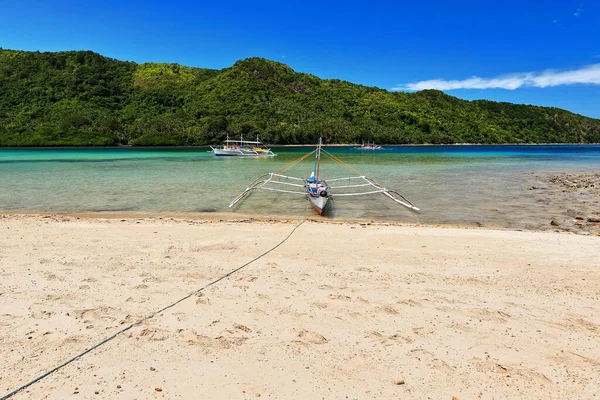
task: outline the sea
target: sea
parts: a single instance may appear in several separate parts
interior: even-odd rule
[[[231,201],[260,175],[279,170],[314,149],[308,146],[272,148],[279,156],[272,158],[215,157],[206,147],[183,148],[61,148],[0,149],[0,213],[43,213],[191,217],[208,218],[225,215],[242,218],[302,218],[316,215],[304,197],[257,190],[233,208],[228,207]],[[380,194],[356,197],[335,197],[334,190],[325,220],[357,220],[428,224],[488,225],[503,227],[514,227],[547,219],[549,213],[560,212],[542,207],[539,200],[530,195],[531,187],[540,186],[540,178],[565,173],[574,174],[600,172],[600,145],[453,145],[449,146],[385,146],[379,150],[363,150],[350,146],[325,146],[326,150],[354,169],[391,189],[398,191],[420,208],[419,214],[408,210]],[[327,179],[351,176],[354,172],[335,160],[323,156],[320,176]],[[307,177],[313,167],[313,157],[307,158],[284,172],[289,176]]]

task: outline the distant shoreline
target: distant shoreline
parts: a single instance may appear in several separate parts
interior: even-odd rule
[[[20,147],[0,147],[0,151],[5,150],[48,149],[195,149],[210,148],[210,145],[166,146],[141,146],[124,145],[120,146],[42,146]],[[565,146],[599,146],[600,142],[598,143],[505,143],[497,144],[465,143],[443,144],[377,144],[383,147],[449,147],[472,146]],[[271,148],[296,148],[315,147],[315,144],[274,145],[268,144],[264,145]],[[362,144],[324,144],[323,147],[360,147]]]

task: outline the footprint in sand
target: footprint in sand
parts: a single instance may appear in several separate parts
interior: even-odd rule
[[[410,357],[426,363],[429,367],[440,371],[446,373],[454,373],[455,369],[453,368],[444,361],[440,359],[435,357],[431,352],[421,349],[414,349],[409,352]]]
[[[498,359],[487,356],[485,359],[475,358],[470,359],[469,362],[474,365],[476,370],[480,372],[487,373],[491,372],[503,375],[518,376],[522,377],[527,381],[533,381],[539,384],[547,384],[551,382],[545,375],[532,369],[500,364]]]
[[[405,300],[401,300],[397,301],[397,304],[401,304],[410,306],[411,307],[420,307],[422,304],[419,302],[411,299],[407,299]]]
[[[507,319],[511,319],[511,315],[507,313],[501,311],[485,309],[486,308],[475,308],[471,309],[467,309],[463,314],[467,315],[466,316],[484,321],[487,321],[503,323],[507,322]]]
[[[369,331],[371,332],[367,332],[366,337],[373,338],[371,339],[376,339],[378,340],[384,338],[384,335],[376,331]]]
[[[392,315],[396,315],[400,313],[396,310],[396,309],[389,305],[384,305],[386,306],[379,307],[377,308],[378,312],[387,314]]]
[[[223,349],[229,349],[233,347],[237,347],[242,345],[246,342],[248,338],[246,337],[232,337],[226,338],[222,336],[218,336],[220,337],[215,338],[213,342],[214,342],[216,347]],[[226,332],[228,332],[227,329]]]
[[[302,329],[298,335],[298,337],[302,339],[303,341],[314,344],[323,344],[328,343],[328,339],[327,339],[322,335],[315,332],[310,331],[303,329]]]
[[[46,319],[51,317],[53,312],[47,311],[45,306],[41,304],[33,304],[33,305],[29,307],[29,309],[31,313],[31,317],[35,319]]]
[[[163,341],[169,338],[169,336],[168,332],[163,330],[147,328],[142,330],[139,334],[139,338],[151,341]]]
[[[455,322],[451,323],[446,326],[448,327],[455,331],[459,331],[467,333],[476,330],[470,325],[465,324],[467,323],[462,323]]]
[[[140,284],[136,286],[135,285],[134,289],[147,289],[148,287],[148,286],[144,284]]]
[[[433,368],[443,372],[449,373],[453,373],[455,372],[454,368],[450,367],[447,363],[440,359],[433,359],[430,364]]]
[[[335,300],[351,301],[352,300],[351,297],[345,295],[339,294],[330,294],[329,297],[330,299]]]
[[[237,279],[237,281],[253,282],[257,280],[259,278],[256,276],[244,276]]]
[[[400,335],[401,334],[396,333],[392,335],[387,336],[377,331],[369,331],[366,336],[370,338],[380,342],[380,343],[385,345],[398,344],[407,344],[412,343],[415,341],[408,337]]]
[[[202,293],[200,293],[196,295],[198,297],[195,303],[196,304],[210,305],[210,299]]]
[[[387,338],[388,341],[393,341],[393,342],[406,344],[413,343],[414,341],[412,338],[395,333]]]
[[[571,317],[566,319],[569,327],[577,329],[581,331],[588,331],[592,333],[596,333],[600,332],[600,326],[592,322],[583,319],[578,317]]]
[[[88,322],[86,323],[101,319],[102,320],[113,321],[117,319],[111,315],[114,313],[114,309],[107,307],[102,307],[95,309],[90,309],[74,310],[73,314],[74,314],[75,319],[81,319]]]
[[[62,342],[61,346],[63,346],[71,344],[75,344],[81,342],[81,336],[70,336],[65,339]]]
[[[193,344],[198,342],[198,336],[194,331],[186,329],[179,330],[178,337],[181,340],[190,344]]]
[[[239,383],[238,386],[243,398],[253,398],[266,397],[270,397],[271,395],[265,388],[258,386],[252,383]]]
[[[181,313],[176,313],[172,314],[177,318],[177,321],[187,321],[188,319],[188,318],[187,314],[183,313],[179,312]]]
[[[248,333],[252,332],[252,329],[249,328],[243,325],[239,324],[234,324],[234,328],[241,331]]]
[[[61,281],[61,282],[65,280],[65,278],[57,275],[51,272],[46,272],[44,273],[46,280],[51,281]]]
[[[252,308],[249,308],[248,312],[256,315],[261,316],[267,315],[267,313],[263,310],[259,308],[254,307],[250,307]]]
[[[124,319],[118,322],[121,324],[130,323],[137,321],[142,317],[129,314],[127,315],[126,315]]]
[[[148,297],[140,297],[138,298],[130,297],[126,299],[126,302],[139,303],[145,303],[149,301],[151,299]]]
[[[412,358],[416,359],[420,361],[429,361],[434,359],[434,355],[430,352],[420,348],[415,348],[417,349],[413,349],[408,352],[409,357]]]
[[[576,353],[567,350],[563,350],[554,356],[546,357],[548,359],[559,364],[567,365],[571,365],[579,367],[584,367],[590,365],[596,367],[600,367],[600,361],[592,359]]]
[[[303,317],[307,315],[307,313],[303,313],[299,312],[294,309],[290,307],[285,307],[278,312],[279,315],[289,315],[295,318],[298,318]]]
[[[426,337],[433,333],[433,331],[429,329],[425,329],[425,327],[418,327],[412,329],[414,334],[421,337]]]

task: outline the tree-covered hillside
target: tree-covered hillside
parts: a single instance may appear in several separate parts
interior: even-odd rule
[[[0,146],[163,145],[198,145],[218,143],[227,135],[252,137],[259,133],[262,141],[273,144],[315,143],[317,137],[323,136],[327,143],[355,143],[368,140],[380,143],[579,143],[600,142],[600,120],[580,116],[561,109],[485,101],[466,101],[432,90],[413,93],[393,92],[337,80],[324,80],[308,74],[297,73],[284,64],[258,58],[246,59],[222,70],[191,68],[173,64],[139,64],[111,59],[89,51],[46,53],[5,50],[0,49]]]

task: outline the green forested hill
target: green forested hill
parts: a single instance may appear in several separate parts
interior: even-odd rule
[[[308,74],[297,73],[284,64],[258,58],[246,59],[222,70],[191,68],[173,64],[139,64],[111,59],[89,51],[47,53],[0,50],[0,146],[91,145],[199,145],[219,142],[227,135],[252,137],[259,133],[262,141],[273,144],[315,143],[317,137],[323,136],[327,143],[353,143],[370,140],[379,143],[579,143],[600,142],[600,120],[580,116],[561,109],[485,101],[466,101],[432,90],[413,93],[393,92],[337,80],[324,80]]]

